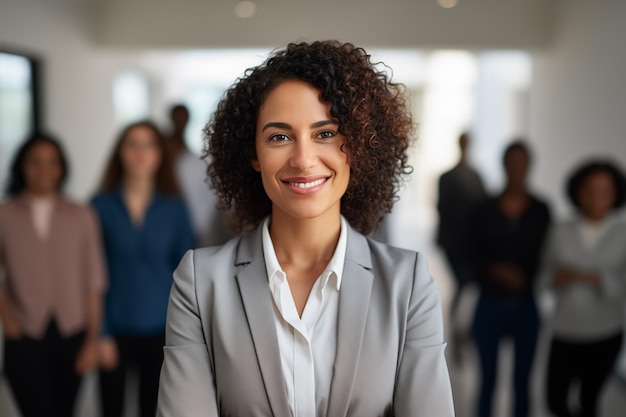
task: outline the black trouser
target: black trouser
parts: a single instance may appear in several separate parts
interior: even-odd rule
[[[127,376],[127,372],[130,367],[135,367],[139,375],[139,407],[141,417],[155,417],[160,371],[163,359],[164,333],[154,336],[115,336],[119,357],[118,367],[112,371],[101,371],[99,376],[100,380],[100,391],[102,407],[102,417],[119,417],[123,416],[124,404],[125,383]]]
[[[547,382],[548,400],[548,407],[553,414],[558,417],[569,417],[577,415],[588,417],[596,416],[598,408],[597,403],[602,388],[614,366],[622,344],[622,333],[605,339],[592,342],[582,343],[574,343],[555,338],[552,342],[549,356]],[[569,409],[568,402],[569,390],[574,381],[580,381],[580,414],[576,414]]]
[[[481,382],[478,405],[479,409],[478,417],[491,417],[493,398],[497,380],[498,368],[498,358],[500,342],[506,338],[511,338],[514,346],[514,370],[513,374],[514,402],[514,417],[527,417],[530,413],[530,403],[529,382],[535,354],[539,325],[539,315],[535,301],[531,296],[515,299],[481,294],[477,304],[472,329],[480,360],[481,376]]]
[[[81,379],[80,375],[75,372],[75,363],[77,355],[85,336],[84,332],[66,338],[59,334],[56,324],[52,321],[42,339],[35,339],[24,337],[18,340],[5,340],[5,373],[15,399],[23,417],[69,417],[73,415],[73,410]]]

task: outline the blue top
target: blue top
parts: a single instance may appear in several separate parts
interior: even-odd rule
[[[143,224],[138,226],[133,224],[122,197],[122,189],[118,189],[98,195],[93,199],[92,203],[99,217],[107,262],[109,281],[108,290],[105,297],[102,331],[104,335],[116,334],[129,335],[152,335],[164,332],[169,294],[172,282],[172,274],[185,252],[196,245],[188,213],[182,199],[156,193],[145,214]]]

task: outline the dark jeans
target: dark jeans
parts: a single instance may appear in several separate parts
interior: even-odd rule
[[[444,249],[445,255],[452,273],[452,275],[455,281],[456,285],[451,305],[451,320],[454,321],[460,300],[461,294],[463,289],[467,283],[471,282],[471,265],[466,256],[455,252]]]
[[[536,348],[539,325],[539,316],[536,304],[532,297],[516,298],[508,298],[492,296],[482,294],[478,301],[472,329],[480,360],[482,378],[479,396],[479,417],[491,417],[492,411],[493,395],[496,381],[499,345],[504,338],[508,337],[512,339],[514,347],[514,417],[527,417],[529,413],[529,380]]]
[[[160,371],[163,359],[164,333],[153,336],[114,336],[118,348],[119,358],[118,367],[112,371],[101,371],[99,376],[100,382],[100,390],[102,409],[102,417],[119,417],[123,416],[125,385],[128,369],[133,366],[137,369],[139,376],[139,408],[141,417],[155,417]]]
[[[602,388],[612,370],[621,348],[623,334],[620,333],[611,337],[586,343],[575,343],[555,338],[552,342],[549,356],[547,382],[548,398],[548,407],[553,414],[558,417],[569,417],[573,416],[592,417],[597,415],[597,402]],[[571,385],[575,381],[580,381],[580,414],[571,411],[567,401]]]
[[[75,361],[84,338],[84,332],[66,338],[60,335],[56,325],[53,320],[42,339],[35,339],[24,337],[18,340],[5,340],[5,373],[18,407],[23,417],[71,417],[81,380],[81,376],[75,372]]]

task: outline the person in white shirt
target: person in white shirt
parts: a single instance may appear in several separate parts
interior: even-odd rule
[[[210,179],[222,202],[233,210],[239,230],[246,233],[222,246],[189,251],[175,273],[169,308],[164,362],[162,366],[157,416],[182,416],[294,417],[393,416],[453,417],[454,409],[446,361],[440,298],[422,254],[385,245],[365,237],[392,207],[404,174],[410,173],[407,152],[413,127],[401,86],[391,82],[386,74],[377,70],[365,50],[334,41],[294,43],[272,54],[264,64],[251,69],[228,90],[206,129]]]
[[[626,303],[626,224],[612,213],[626,202],[626,181],[618,166],[607,160],[597,160],[584,163],[573,172],[567,182],[567,194],[579,214],[572,219],[556,226],[551,234],[546,255],[546,275],[549,281],[548,286],[556,296],[556,306],[552,322],[553,332],[548,364],[547,381],[547,397],[549,410],[557,417],[564,417],[576,415],[569,404],[570,390],[576,382],[580,382],[579,399],[581,416],[598,416],[598,399],[604,384],[613,368],[622,343],[624,324],[624,308]]]
[[[213,190],[209,188],[206,179],[207,161],[203,161],[199,156],[191,151],[185,142],[185,132],[189,117],[189,109],[183,104],[179,103],[172,106],[170,110],[170,117],[172,124],[171,134],[166,138],[166,149],[173,163],[173,167],[176,178],[190,215],[196,239],[200,246],[209,246],[223,244],[235,235],[229,229],[227,214],[219,211],[217,207],[217,198]]]

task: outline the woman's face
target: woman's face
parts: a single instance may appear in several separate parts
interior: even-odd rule
[[[616,197],[616,193],[614,183],[612,177],[606,171],[597,171],[590,174],[585,178],[579,187],[577,198],[582,212],[584,216],[592,220],[602,220],[613,208]]]
[[[138,126],[131,129],[123,140],[120,150],[120,154],[125,178],[146,179],[153,178],[158,170],[161,163],[162,157],[157,138],[152,130],[145,126]]]
[[[40,142],[33,145],[27,152],[25,157],[23,170],[26,184],[26,190],[33,195],[44,196],[49,196],[57,193],[63,174],[63,168],[60,155],[56,147],[52,144],[48,142]]]
[[[256,158],[251,162],[254,169],[260,172],[265,191],[272,202],[272,216],[282,215],[300,219],[312,219],[323,215],[340,216],[340,200],[348,186],[350,175],[350,167],[347,154],[340,149],[346,140],[338,131],[337,121],[330,114],[330,104],[321,100],[320,91],[307,83],[301,81],[289,80],[280,84],[271,91],[260,108],[256,128]]]
[[[529,158],[527,152],[521,148],[514,147],[514,148],[510,150],[505,160],[505,169],[508,183],[512,185],[521,187],[525,185],[529,164]]]

